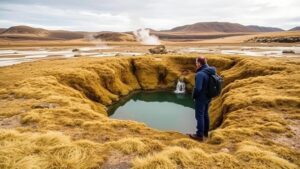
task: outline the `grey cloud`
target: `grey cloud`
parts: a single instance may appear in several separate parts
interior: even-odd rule
[[[195,22],[210,21],[222,21],[235,22],[247,25],[277,26],[287,29],[295,26],[299,26],[300,10],[299,8],[300,4],[300,0],[263,0],[243,0],[239,1],[233,0],[212,0],[208,1],[192,0],[186,0],[182,1],[174,0],[86,0],[82,1],[66,0],[57,1],[53,0],[0,0],[0,27],[7,27],[12,26],[17,23],[32,25],[39,25],[43,27],[62,28],[68,28],[74,30],[86,30],[97,31],[106,30],[125,31],[135,29],[142,26],[157,29],[166,29],[185,24],[190,24]]]

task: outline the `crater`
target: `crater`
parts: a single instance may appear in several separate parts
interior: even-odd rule
[[[0,145],[4,159],[10,164],[14,164],[17,156],[20,161],[28,158],[28,153],[33,161],[40,161],[42,151],[43,159],[50,160],[42,164],[51,164],[55,168],[61,168],[69,164],[75,165],[68,168],[100,168],[106,165],[111,168],[115,168],[114,161],[128,161],[124,168],[195,168],[202,166],[209,168],[254,168],[258,166],[262,168],[299,168],[299,148],[296,143],[299,138],[294,128],[299,128],[300,89],[299,84],[299,59],[285,58],[257,58],[219,55],[207,55],[209,65],[215,66],[225,82],[221,95],[212,101],[209,112],[211,123],[209,137],[205,142],[199,143],[192,140],[182,133],[190,132],[189,129],[195,129],[193,122],[194,110],[188,95],[176,95],[167,91],[174,90],[178,79],[182,78],[189,93],[194,85],[194,66],[196,55],[181,55],[159,56],[160,61],[150,56],[115,58],[77,58],[70,60],[55,60],[26,63],[0,68],[1,73],[0,80],[0,117],[3,125],[0,134],[2,141]],[[20,122],[20,126],[11,125],[17,116]],[[190,128],[183,126],[188,118],[190,118]],[[46,103],[60,106],[37,106]],[[169,104],[176,109],[167,109]],[[167,127],[168,124],[177,125],[174,127]],[[61,159],[59,163],[52,159]],[[141,116],[142,119],[133,119]],[[150,123],[141,120],[150,120]],[[177,112],[182,108],[183,112]],[[156,91],[151,93],[145,91]]]

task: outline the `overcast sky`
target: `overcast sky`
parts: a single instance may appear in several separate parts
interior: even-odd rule
[[[50,29],[80,30],[83,31],[102,31],[106,30],[115,31],[127,31],[145,27],[159,30],[164,29],[169,29],[178,26],[200,22],[214,21],[239,23],[246,25],[255,25],[277,27],[285,29],[289,29],[300,25],[300,0],[204,0],[112,0],[0,0],[0,27],[5,28],[17,25],[26,25]]]

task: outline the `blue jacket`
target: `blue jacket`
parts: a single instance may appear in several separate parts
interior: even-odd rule
[[[207,74],[216,74],[216,68],[214,67],[210,67],[209,65],[205,64],[196,71],[195,81],[195,85],[193,93],[193,97],[196,101],[196,102],[200,101],[198,102],[206,103],[210,102],[211,99],[207,97],[206,92],[208,85],[209,75]]]

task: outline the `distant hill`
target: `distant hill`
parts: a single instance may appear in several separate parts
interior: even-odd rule
[[[283,30],[278,28],[274,28],[255,26],[245,26],[237,23],[221,22],[201,22],[193,24],[181,26],[173,28],[173,29],[167,31],[174,32],[220,32],[225,33],[244,32],[268,32],[281,31]]]
[[[44,29],[38,28],[34,28],[27,26],[23,26],[23,25],[21,26],[14,26],[7,29],[3,32],[0,34],[13,35],[28,35],[39,36],[43,37],[48,35],[49,33],[49,31]]]
[[[0,34],[6,30],[6,28],[0,28]]]
[[[109,32],[82,32],[76,31],[54,30],[48,30],[39,28],[35,28],[27,26],[14,26],[7,29],[0,30],[0,38],[5,38],[17,40],[64,40],[81,39],[86,38],[90,40],[99,39],[103,40],[104,41],[135,41],[134,35],[129,33]],[[91,37],[93,38],[88,38]]]
[[[73,39],[79,39],[84,38],[87,33],[88,32],[81,32],[73,31],[57,30],[53,30],[55,31],[50,31],[49,38],[62,39],[68,40]]]
[[[255,26],[246,26],[239,24],[235,23],[223,22],[200,22],[193,24],[176,27],[170,30],[160,31],[150,29],[150,34],[158,36],[161,40],[178,41],[188,41],[203,40],[221,38],[229,37],[234,36],[240,36],[254,34],[260,32],[278,32],[283,30],[278,28]],[[83,32],[77,31],[55,30],[50,30],[20,25],[22,26],[14,26],[6,29],[4,28],[0,28],[0,38],[15,40],[62,40],[85,39],[93,40],[96,39],[100,39],[104,41],[136,41],[133,32],[113,32],[109,31],[97,32]],[[297,27],[292,30],[298,29],[300,27]]]
[[[284,31],[283,29],[279,28],[270,27],[266,27],[254,25],[249,25],[251,26],[245,26],[251,29],[255,32],[277,32]]]
[[[289,30],[290,31],[300,31],[300,26],[296,27],[295,27]]]
[[[93,36],[96,39],[100,39],[104,41],[135,41],[135,38],[133,34],[127,33],[111,32],[101,32]]]
[[[41,39],[45,40],[50,39],[76,39],[83,38],[86,33],[84,32],[78,32],[59,30],[48,30],[40,28],[35,28],[27,26],[22,26],[24,25],[20,26],[14,26],[7,29],[2,32],[1,32],[0,36],[3,37],[17,39],[27,39],[25,38],[32,39]]]

